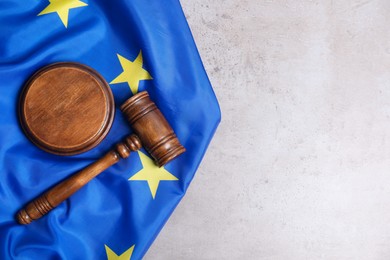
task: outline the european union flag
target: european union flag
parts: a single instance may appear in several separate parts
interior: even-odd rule
[[[157,1],[127,0],[34,0],[29,1],[1,0],[0,5],[0,201],[0,259],[120,259],[141,259],[166,221],[181,199],[191,181],[220,120],[219,107],[203,67],[178,0]],[[85,64],[95,69],[109,82],[114,95],[117,111],[113,125],[108,135],[100,145],[85,153],[74,156],[59,156],[44,152],[30,142],[24,134],[18,121],[17,108],[19,95],[27,79],[42,66],[61,61],[71,61]],[[135,152],[128,158],[111,167],[43,218],[26,226],[16,224],[15,214],[25,204],[50,187],[95,161],[131,131],[129,126],[119,110],[119,106],[131,95],[146,90],[170,123],[187,152],[162,168],[157,168],[145,151]]]

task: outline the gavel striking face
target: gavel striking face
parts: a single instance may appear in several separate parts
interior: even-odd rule
[[[117,162],[122,158],[127,158],[131,152],[140,149],[142,145],[150,154],[154,159],[157,165],[161,167],[169,162],[184,152],[185,148],[180,143],[172,129],[160,111],[150,99],[148,93],[144,91],[137,94],[130,98],[121,106],[121,110],[129,122],[135,134],[126,137],[123,142],[118,143],[114,149],[105,154],[102,158],[66,179],[44,193],[34,200],[29,203],[21,210],[17,214],[17,221],[21,224],[28,224],[46,214],[77,191],[100,173]]]

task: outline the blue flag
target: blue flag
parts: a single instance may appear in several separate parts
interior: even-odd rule
[[[33,0],[29,1],[1,0],[0,5],[0,201],[0,259],[120,259],[141,259],[185,193],[203,156],[220,120],[219,107],[205,72],[178,0],[159,1],[127,0]],[[49,63],[70,61],[82,63],[91,67],[100,73],[110,85],[116,104],[116,114],[113,125],[107,137],[95,148],[85,153],[74,156],[58,156],[43,151],[30,142],[23,132],[17,114],[18,98],[25,82],[36,71]],[[162,168],[155,166],[146,150],[132,153],[129,158],[121,161],[101,174],[47,215],[29,225],[19,225],[15,220],[16,211],[50,187],[87,166],[98,159],[131,132],[129,125],[119,110],[119,106],[132,95],[143,90],[147,91],[169,122],[187,151],[179,157]]]

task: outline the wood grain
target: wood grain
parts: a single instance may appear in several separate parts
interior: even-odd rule
[[[113,96],[109,86],[106,82],[96,71],[82,64],[67,62],[62,63],[56,63],[43,68],[33,75],[25,85],[20,98],[19,113],[20,121],[25,133],[32,142],[42,149],[48,152],[61,155],[73,155],[81,153],[93,148],[102,141],[109,131],[113,121],[115,110]]]

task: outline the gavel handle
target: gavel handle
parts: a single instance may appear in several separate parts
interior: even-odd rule
[[[17,213],[17,221],[21,224],[29,224],[33,221],[39,219],[72,195],[85,185],[96,176],[120,160],[120,158],[127,158],[130,154],[131,151],[135,151],[141,148],[141,144],[139,138],[135,135],[130,135],[122,142],[117,144],[114,150],[112,150],[106,154],[100,159],[87,167],[66,179],[55,186],[29,203]]]

